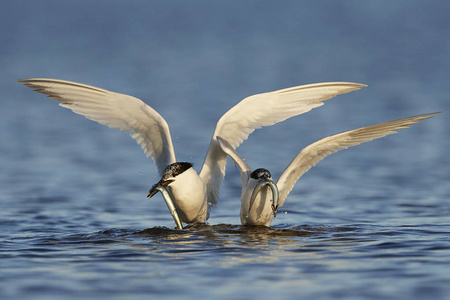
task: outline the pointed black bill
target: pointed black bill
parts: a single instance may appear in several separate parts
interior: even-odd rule
[[[149,199],[154,196],[154,195],[160,191],[159,187],[164,186],[164,187],[168,185],[169,184],[175,180],[164,180],[163,182],[162,178],[158,183],[154,184],[150,190],[149,191],[147,195],[147,196]]]

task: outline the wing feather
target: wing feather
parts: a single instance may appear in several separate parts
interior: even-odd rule
[[[124,131],[131,131],[130,135],[142,148],[147,156],[151,156],[156,163],[158,170],[161,177],[165,167],[169,164],[176,162],[175,154],[170,134],[169,128],[165,120],[152,108],[139,99],[128,95],[113,92],[103,89],[79,83],[63,80],[40,78],[27,79],[17,80],[38,93],[45,94],[52,98],[61,102],[60,106],[67,108],[78,114],[82,115],[89,119],[104,125]]]
[[[243,189],[246,186],[249,179],[252,171],[250,166],[245,162],[231,145],[225,140],[218,136],[216,138],[221,148],[227,155],[231,157],[233,161],[237,164],[240,169],[241,173],[241,181]]]
[[[348,131],[324,138],[304,148],[292,161],[285,169],[277,182],[280,194],[279,197],[279,206],[283,205],[286,198],[299,178],[311,168],[327,156],[338,151],[395,133],[399,130],[407,128],[411,125],[416,124],[425,119],[432,118],[435,113],[429,113],[416,116],[388,122]]]
[[[218,201],[218,196],[225,172],[226,162],[226,155],[222,150],[215,137],[219,136],[228,141],[233,148],[237,148],[254,130],[265,126],[269,126],[287,119],[294,116],[302,114],[322,105],[324,101],[337,95],[360,89],[366,85],[357,83],[343,82],[326,82],[293,87],[251,96],[244,99],[222,116],[218,122],[203,165],[200,175],[207,186],[208,199],[214,206]]]

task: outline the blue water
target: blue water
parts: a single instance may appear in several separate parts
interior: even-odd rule
[[[0,107],[0,299],[142,299],[155,298],[260,299],[450,299],[450,193],[449,150],[450,72],[449,5],[445,2],[415,1],[109,1],[12,1],[3,3],[0,13],[0,85],[2,92]],[[190,161],[200,170],[214,127],[221,115],[246,96],[301,84],[328,81],[351,81],[369,84],[367,88],[328,100],[324,106],[303,115],[254,133],[238,150],[253,168],[267,167],[276,179],[301,148],[327,135],[368,125],[429,112],[442,111],[438,116],[397,134],[329,156],[300,179],[269,229],[240,227],[239,212],[240,181],[238,169],[229,162],[219,205],[212,210],[209,224],[177,232],[161,196],[146,200],[147,189],[159,179],[153,163],[127,134],[104,127],[59,107],[56,102],[21,86],[14,80],[31,77],[49,77],[81,82],[139,97],[163,115],[169,123],[178,159]]]

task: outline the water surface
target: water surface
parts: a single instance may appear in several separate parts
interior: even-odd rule
[[[302,3],[297,1],[198,1],[193,2],[177,1],[75,1],[18,1],[5,4],[1,11],[0,84],[2,91],[0,106],[0,299],[172,299],[176,298],[245,299],[447,299],[450,294],[450,234],[449,109],[448,4],[425,1],[377,1],[372,3],[356,1],[328,1]],[[309,143],[338,132],[410,116],[442,110],[443,114],[391,136],[331,155],[303,176],[295,187],[270,228],[239,226],[240,182],[238,169],[229,162],[219,205],[212,209],[208,224],[174,231],[174,224],[160,195],[147,201],[146,192],[159,179],[154,164],[127,134],[101,126],[58,106],[56,102],[21,86],[14,80],[30,77],[49,77],[76,81],[140,97],[160,113],[170,126],[178,160],[190,161],[200,170],[215,125],[220,116],[247,95],[303,84],[326,81],[351,81],[369,84],[367,88],[328,100],[324,106],[275,126],[255,131],[238,151],[253,168],[267,167],[276,179],[294,156]]]

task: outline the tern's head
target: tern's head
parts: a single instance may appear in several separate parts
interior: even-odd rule
[[[251,178],[258,180],[271,180],[271,176],[270,172],[267,169],[261,168],[254,170],[250,175]]]
[[[154,185],[153,186],[150,190],[147,196],[149,198],[150,198],[155,195],[158,191],[158,187],[163,186],[168,186],[173,182],[176,180],[177,176],[178,176],[191,168],[192,168],[192,164],[188,162],[177,162],[167,166],[164,171],[163,175],[160,181]]]

